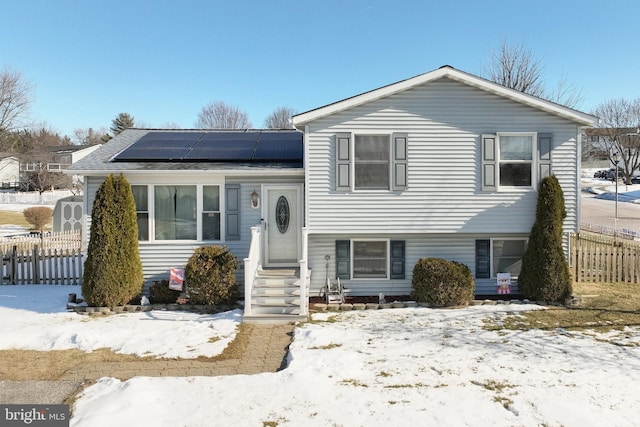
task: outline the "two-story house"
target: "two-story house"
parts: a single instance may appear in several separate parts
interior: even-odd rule
[[[296,131],[253,131],[263,134],[246,138],[239,131],[166,131],[128,130],[70,169],[89,178],[84,183],[88,213],[97,187],[108,173],[124,173],[134,186],[140,221],[140,250],[147,280],[166,275],[169,268],[185,262],[195,245],[226,244],[245,262],[239,278],[245,289],[245,310],[247,317],[263,314],[305,314],[308,295],[318,295],[328,279],[340,278],[352,295],[409,295],[412,269],[419,257],[440,257],[467,264],[475,276],[477,295],[496,294],[496,273],[508,272],[516,279],[535,214],[538,181],[546,175],[556,174],[563,188],[568,216],[564,224],[565,233],[577,231],[579,222],[579,183],[581,128],[595,124],[593,116],[507,88],[445,65],[439,69],[293,116]],[[304,279],[280,278],[288,286],[276,287],[274,279],[262,277],[266,268],[291,269]],[[234,151],[261,149],[271,155],[255,158],[238,152]],[[185,150],[175,155],[149,155],[178,145]],[[219,142],[201,144],[207,138]]]

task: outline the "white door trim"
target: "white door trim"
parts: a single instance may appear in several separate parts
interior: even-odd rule
[[[301,256],[301,242],[302,228],[304,225],[303,217],[302,184],[264,184],[261,186],[262,198],[261,211],[262,225],[264,264],[265,267],[297,267]],[[277,227],[276,224],[269,224],[269,213],[274,207],[270,205],[269,195],[269,191],[276,191],[279,190],[295,190],[296,194],[296,206],[291,208],[297,216],[298,220],[295,232],[297,249],[296,262],[288,263],[270,262],[269,255],[269,227]]]

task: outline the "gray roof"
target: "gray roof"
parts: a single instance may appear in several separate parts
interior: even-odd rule
[[[302,165],[298,164],[272,162],[268,163],[190,162],[116,162],[112,161],[117,155],[150,132],[171,132],[198,133],[207,132],[207,130],[195,129],[186,130],[166,129],[127,129],[84,158],[72,164],[66,171],[81,175],[103,175],[107,173],[112,173],[132,171],[210,171],[214,170],[227,171],[269,171],[273,172],[277,170],[303,171]]]

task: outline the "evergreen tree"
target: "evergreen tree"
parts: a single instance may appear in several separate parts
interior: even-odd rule
[[[111,307],[126,304],[141,293],[143,282],[142,267],[138,250],[138,235],[135,202],[131,188],[125,177],[121,175],[117,178],[113,174],[108,176],[97,191],[92,211],[92,221],[90,229],[90,237],[84,269],[82,292],[83,296],[89,305]]]
[[[540,183],[538,194],[536,213],[536,218],[529,237],[528,245],[522,260],[522,267],[518,279],[519,288],[524,297],[534,300],[550,302],[561,302],[570,297],[572,290],[569,268],[562,245],[563,220],[566,216],[563,192],[555,175],[544,178]]]
[[[119,113],[117,117],[112,120],[112,124],[110,129],[114,136],[118,135],[120,133],[126,129],[134,127],[134,118],[130,114],[126,113]]]

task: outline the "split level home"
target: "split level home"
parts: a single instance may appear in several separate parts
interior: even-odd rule
[[[132,185],[138,213],[139,244],[146,282],[168,278],[169,268],[183,266],[196,246],[225,245],[242,261],[237,280],[245,296],[245,319],[306,315],[309,296],[319,296],[327,281],[339,281],[353,296],[408,295],[411,291],[412,268],[421,257],[438,257],[465,263],[474,274],[476,295],[497,294],[497,273],[511,273],[514,294],[521,260],[535,216],[538,182],[550,173],[557,176],[564,192],[567,215],[564,224],[565,235],[579,230],[580,152],[582,128],[596,123],[594,116],[510,89],[448,66],[293,116],[294,130],[126,130],[89,156],[70,167],[70,173],[85,175],[85,228],[89,230],[91,209],[97,188],[109,173],[123,173]]]

